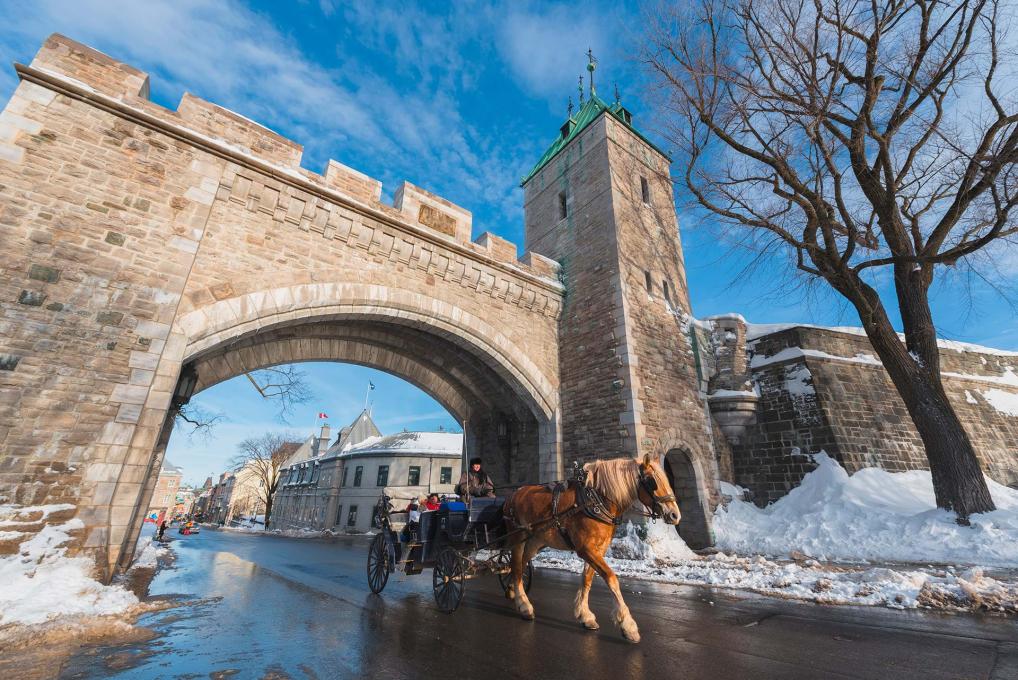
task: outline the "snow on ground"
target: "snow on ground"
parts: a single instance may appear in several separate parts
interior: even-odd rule
[[[149,569],[157,567],[158,558],[168,553],[169,549],[153,540],[153,536],[145,536],[140,539],[135,551],[135,557],[130,569],[149,568]]]
[[[957,525],[954,514],[936,508],[929,471],[890,472],[876,468],[865,468],[850,476],[835,460],[822,453],[814,457],[818,467],[804,478],[802,484],[783,498],[763,509],[736,497],[715,515],[714,528],[718,547],[726,551],[788,556],[795,552],[822,560],[960,564],[1005,567],[1018,567],[1018,491],[987,480],[997,511],[972,516],[970,528]]]
[[[989,481],[997,511],[971,517],[972,527],[957,526],[952,514],[936,509],[929,472],[892,473],[868,468],[850,476],[830,456],[816,455],[817,469],[786,497],[764,509],[739,499],[739,489],[725,484],[722,492],[734,498],[715,515],[714,525],[719,553],[700,557],[688,549],[672,527],[659,523],[648,525],[646,540],[629,524],[613,542],[607,560],[618,575],[671,583],[749,590],[768,595],[833,604],[875,605],[896,608],[920,607],[999,611],[1018,615],[1018,581],[990,578],[979,565],[1012,568],[1018,566],[1018,492]],[[572,553],[545,550],[534,564],[580,572],[583,563]],[[843,562],[823,564],[817,559]]]
[[[92,577],[95,562],[84,556],[72,557],[67,555],[66,543],[71,539],[70,533],[85,528],[82,520],[75,518],[59,523],[50,523],[21,543],[17,554],[0,557],[0,628],[12,624],[38,624],[67,617],[120,615],[139,604],[137,597],[122,586],[105,586]],[[73,506],[38,506],[28,507],[5,505],[0,507],[0,526],[35,524],[42,520],[25,521],[40,514],[44,520],[55,511],[73,509]]]

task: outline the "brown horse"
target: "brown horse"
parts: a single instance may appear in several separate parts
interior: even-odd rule
[[[534,610],[522,585],[523,568],[544,547],[576,552],[585,563],[580,588],[575,599],[574,615],[587,629],[596,630],[599,626],[588,605],[588,597],[595,571],[601,576],[615,597],[616,605],[614,619],[626,639],[636,643],[640,639],[638,628],[623,598],[617,577],[604,559],[613,536],[615,523],[610,520],[618,518],[638,499],[654,517],[661,517],[667,524],[676,525],[680,519],[679,508],[667,478],[660,465],[648,455],[641,461],[630,459],[604,460],[585,464],[586,484],[604,501],[606,518],[597,519],[582,511],[577,487],[572,485],[561,493],[556,506],[553,500],[553,491],[546,486],[524,486],[517,490],[505,504],[506,525],[509,531],[520,529],[526,537],[512,547],[512,576],[505,596],[513,600],[523,619],[534,620]]]

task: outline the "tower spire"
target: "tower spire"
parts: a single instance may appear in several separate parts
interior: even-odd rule
[[[584,101],[584,94],[583,79],[581,74],[578,79],[579,103],[582,108]]]
[[[619,105],[621,104],[621,100],[617,83],[616,81],[614,84],[614,92],[615,102],[618,106]]]
[[[596,95],[594,80],[594,73],[597,61],[592,52],[592,48],[588,48],[587,54],[588,58],[587,70],[589,73],[589,90],[592,97]]]
[[[567,118],[572,118],[573,110],[574,107],[572,97],[571,99],[571,95],[568,99],[567,113]]]

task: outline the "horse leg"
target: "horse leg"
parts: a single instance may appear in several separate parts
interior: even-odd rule
[[[515,605],[518,611],[524,619],[531,620],[535,618],[533,608],[527,597],[522,581],[524,569],[527,562],[524,558],[529,542],[517,544],[513,547],[512,556],[512,575],[510,588],[513,592],[515,600]]]
[[[593,613],[589,608],[588,601],[589,592],[595,575],[595,570],[590,565],[585,563],[581,579],[581,586],[577,593],[574,603],[574,617],[581,622],[585,628],[592,630],[597,630],[599,626]]]
[[[518,568],[518,575],[514,580],[517,609],[525,619],[534,620],[534,610],[523,585],[522,578],[526,566],[544,545],[537,538],[530,538],[520,548],[518,562],[514,551],[514,576]]]
[[[638,627],[629,610],[623,598],[618,579],[605,560],[603,555],[592,553],[587,553],[580,556],[592,566],[603,579],[615,598],[616,606],[614,617],[616,624],[620,626],[621,632],[626,639],[635,643],[640,641]]]

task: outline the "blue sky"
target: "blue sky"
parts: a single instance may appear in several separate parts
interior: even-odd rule
[[[150,73],[153,100],[173,109],[186,90],[254,119],[305,145],[303,166],[320,173],[330,157],[382,180],[387,198],[403,178],[436,192],[473,211],[475,236],[490,230],[522,245],[522,194],[517,184],[555,136],[584,65],[588,45],[599,57],[599,91],[608,94],[616,81],[637,125],[656,141],[655,113],[644,93],[635,56],[640,39],[640,9],[628,3],[587,1],[583,3],[344,3],[330,0],[246,3],[235,0],[38,0],[31,2],[0,1],[0,102],[17,86],[12,61],[28,62],[48,33],[61,32]],[[721,243],[711,225],[687,209],[679,191],[679,211],[693,310],[699,316],[735,311],[756,322],[796,321],[855,326],[859,321],[835,296],[784,280],[788,262],[782,254],[764,260],[753,277],[742,274],[748,256]],[[319,409],[330,413],[334,427],[355,416],[368,378],[377,384],[375,409],[384,430],[455,425],[434,401],[400,380],[362,367],[313,364],[304,368],[313,379],[317,398],[291,428],[305,436]],[[943,337],[1018,350],[1018,326],[1013,309],[986,285],[957,272],[935,290],[934,313]],[[208,443],[189,442],[178,433],[171,443],[170,459],[184,467],[190,480],[221,470],[241,438],[279,425],[251,388],[238,380],[209,390],[197,398],[231,417]],[[1000,253],[993,284],[1010,289],[1017,283],[1018,253]],[[877,282],[884,294],[890,292],[886,280]]]

